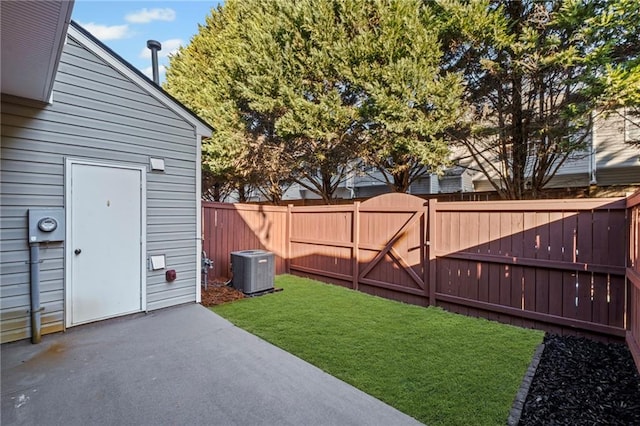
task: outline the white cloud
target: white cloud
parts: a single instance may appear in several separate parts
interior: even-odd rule
[[[102,25],[91,22],[89,23],[82,23],[80,25],[101,41],[128,38],[131,34],[128,25]]]
[[[181,39],[169,39],[161,42],[162,48],[158,53],[158,58],[167,57],[176,53],[178,49],[183,43]],[[139,58],[150,59],[151,57],[151,50],[145,47],[140,51]]]
[[[132,23],[148,23],[154,21],[171,21],[175,20],[176,14],[174,10],[169,8],[157,8],[151,9],[143,8],[141,10],[127,14],[125,17],[125,21]]]

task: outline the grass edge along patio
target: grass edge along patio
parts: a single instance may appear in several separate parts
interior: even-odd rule
[[[276,276],[276,285],[285,291],[218,306],[212,310],[238,326],[315,365],[330,374],[381,400],[424,423],[432,425],[458,425],[463,424],[492,425],[505,423],[514,398],[535,349],[542,342],[543,332],[455,314],[435,307],[423,308],[393,301],[291,275]]]

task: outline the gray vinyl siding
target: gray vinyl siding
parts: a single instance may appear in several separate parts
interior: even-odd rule
[[[444,176],[440,177],[439,182],[439,189],[441,193],[450,193],[461,192],[462,188],[461,181],[461,175],[455,176]]]
[[[42,107],[29,102],[2,96],[2,124],[0,214],[0,277],[1,341],[6,342],[29,337],[29,248],[27,242],[27,209],[34,207],[64,207],[64,158],[69,157],[91,161],[148,167],[149,157],[165,158],[165,173],[147,172],[147,255],[166,254],[167,269],[176,269],[178,279],[172,283],[167,283],[163,271],[147,272],[147,308],[151,310],[195,300],[199,268],[196,264],[196,239],[200,236],[196,226],[196,134],[193,126],[75,40],[70,36],[64,49],[54,86],[53,103]],[[64,329],[64,243],[53,243],[41,248],[41,299],[43,308],[43,334]],[[105,270],[96,273],[109,273],[107,264]]]
[[[635,146],[625,143],[625,121],[624,116],[615,113],[606,118],[596,122],[595,129],[594,147],[596,155],[596,178],[598,186],[633,184],[639,183],[638,176],[640,173],[640,147]]]
[[[589,185],[589,175],[585,173],[580,174],[568,175],[563,174],[554,176],[545,188],[562,188],[585,187]],[[475,191],[479,192],[494,191],[495,189],[486,178],[482,178],[473,181]]]
[[[590,153],[587,151],[577,151],[569,155],[569,156],[558,170],[555,176],[568,175],[583,174],[587,175],[590,173],[591,157]]]
[[[472,178],[472,174],[470,172],[466,171],[461,174],[461,182],[462,192],[472,192],[474,189]]]
[[[422,177],[413,182],[410,187],[410,193],[418,195],[419,194],[429,194],[433,192],[431,191],[432,181],[431,176],[425,176],[427,177]]]
[[[640,185],[640,167],[612,167],[598,170],[596,174],[598,186],[629,185]]]
[[[384,184],[379,184],[375,186],[364,186],[356,188],[356,196],[362,198],[368,198],[391,192],[388,186]]]
[[[479,176],[483,176],[483,177],[473,180],[474,190],[475,191],[480,192],[495,191],[495,189],[489,180],[487,179],[482,175]]]
[[[544,188],[564,188],[587,187],[589,184],[590,178],[589,174],[585,173],[580,173],[576,174],[556,174]]]

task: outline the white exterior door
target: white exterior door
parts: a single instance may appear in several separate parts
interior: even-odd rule
[[[142,245],[144,175],[142,169],[75,163],[70,163],[67,168],[70,190],[67,207],[70,233],[67,240],[67,264],[70,269],[67,284],[67,326],[75,325],[136,312],[143,310]]]

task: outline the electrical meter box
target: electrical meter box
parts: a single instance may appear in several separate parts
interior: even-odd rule
[[[28,240],[29,243],[51,242],[57,242],[64,241],[65,235],[65,214],[63,208],[47,208],[43,209],[29,209],[28,214],[29,235]]]

